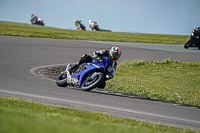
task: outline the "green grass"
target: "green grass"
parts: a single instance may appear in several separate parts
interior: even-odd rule
[[[181,133],[183,132],[188,133],[192,133],[194,132],[199,133],[200,131],[185,129],[181,129],[164,126],[161,125],[144,122],[122,118],[114,117],[110,116],[110,115],[97,112],[85,112],[72,109],[41,104],[23,100],[21,100],[14,98],[10,98],[0,97],[0,133],[42,133],[84,133],[134,133],[132,132],[139,133]]]
[[[127,93],[137,94],[137,95],[145,97],[149,97],[153,99],[157,99],[170,102],[174,102],[182,104],[186,104],[194,106],[200,107],[200,62],[179,62],[174,60],[166,59],[168,60],[157,61],[159,62],[139,61],[127,61],[119,64],[117,68],[115,73],[115,77],[111,80],[107,82],[106,88],[108,88],[111,90]]]
[[[18,36],[31,37],[52,38],[61,39],[65,39],[86,40],[106,41],[125,42],[130,42],[149,43],[153,43],[174,44],[183,44],[188,40],[190,36],[184,35],[169,35],[149,34],[131,33],[111,32],[105,32],[101,31],[97,32],[87,31],[82,31],[72,30],[62,29],[47,27],[40,26],[28,24],[16,23],[1,21],[0,22],[0,35]]]

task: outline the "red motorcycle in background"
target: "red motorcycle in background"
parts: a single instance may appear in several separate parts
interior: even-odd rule
[[[39,25],[44,26],[44,23],[42,19],[40,18],[39,18],[33,14],[32,14],[30,19],[31,23],[31,24],[35,24]]]

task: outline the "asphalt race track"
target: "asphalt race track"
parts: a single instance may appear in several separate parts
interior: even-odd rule
[[[92,54],[94,50],[103,49],[109,49],[113,45],[119,46],[122,51],[122,55],[119,62],[122,62],[126,60],[132,60],[136,59],[154,61],[170,58],[180,61],[200,61],[200,51],[196,48],[184,49],[182,45],[163,45],[151,44],[123,43],[103,42],[81,41],[72,40],[52,39],[18,37],[0,36],[0,92],[0,96],[17,97],[15,98],[26,99],[36,102],[61,106],[84,110],[87,111],[99,111],[109,113],[112,115],[122,117],[141,120],[158,123],[174,127],[185,128],[200,129],[200,111],[198,108],[185,106],[162,102],[162,101],[143,99],[127,96],[112,94],[104,92],[100,92],[96,90],[88,92],[70,88],[63,88],[57,87],[55,81],[39,77],[34,73],[34,69],[43,66],[63,64],[76,62],[84,53]]]

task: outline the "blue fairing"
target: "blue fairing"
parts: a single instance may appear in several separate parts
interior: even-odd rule
[[[100,61],[100,62],[94,59],[93,60],[93,61],[88,63],[83,66],[84,70],[83,70],[78,73],[73,74],[71,77],[78,79],[78,81],[77,85],[79,85],[80,87],[82,80],[82,79],[86,73],[90,72],[91,71],[100,70],[106,72],[104,73],[108,73],[112,72],[112,69],[110,69],[114,66],[114,62],[113,60],[109,58],[104,56],[102,61]]]

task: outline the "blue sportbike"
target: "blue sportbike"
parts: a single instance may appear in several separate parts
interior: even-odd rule
[[[92,62],[86,63],[84,63],[81,65],[76,69],[75,69],[73,73],[70,73],[69,70],[73,64],[68,64],[65,71],[61,73],[58,77],[56,81],[57,86],[62,87],[70,86],[72,87],[79,88],[85,91],[89,91],[97,87],[100,88],[104,88],[106,84],[106,80],[107,80],[113,77],[114,67],[115,61],[109,57],[103,56],[102,59],[93,59]]]

